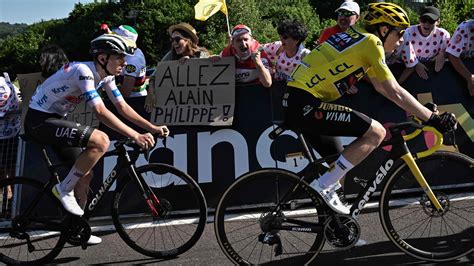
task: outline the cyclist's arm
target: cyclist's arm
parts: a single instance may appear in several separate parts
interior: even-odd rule
[[[371,81],[375,89],[384,96],[396,104],[403,109],[411,114],[413,114],[424,121],[428,121],[432,114],[432,112],[421,104],[409,93],[402,87],[398,83],[395,79],[391,79],[380,82],[375,78],[371,77]]]
[[[92,108],[97,118],[103,123],[107,126],[111,128],[115,131],[123,135],[132,139],[136,139],[139,135],[139,133],[125,124],[111,112],[106,108],[103,102],[100,102],[95,104]]]
[[[124,101],[121,101],[114,104],[117,110],[120,114],[121,115],[131,122],[140,127],[148,131],[149,132],[155,133],[159,133],[160,131],[157,126],[145,119],[140,115]]]

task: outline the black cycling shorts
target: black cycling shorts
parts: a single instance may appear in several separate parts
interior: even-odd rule
[[[285,122],[290,128],[301,131],[305,135],[309,136],[314,135],[343,136],[362,137],[370,127],[372,119],[362,113],[345,106],[324,102],[314,96],[310,93],[304,90],[288,86],[283,99],[283,107],[285,111]]]
[[[56,114],[52,114],[43,112],[29,108],[25,117],[24,126],[26,134],[34,140],[39,143],[52,146],[59,156],[63,161],[76,159],[82,151],[82,147],[86,147],[94,128],[69,121],[62,117]]]

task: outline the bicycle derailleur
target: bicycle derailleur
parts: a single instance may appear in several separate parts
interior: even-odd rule
[[[274,256],[278,256],[282,254],[282,245],[281,240],[278,234],[278,230],[272,229],[279,226],[283,223],[283,219],[284,219],[281,215],[273,213],[263,213],[260,218],[260,227],[263,232],[258,237],[258,241],[264,244],[267,244],[271,246],[275,245],[274,250]]]
[[[354,218],[348,215],[335,214],[334,216],[329,217],[325,224],[324,229],[324,233],[327,243],[331,246],[335,248],[342,249],[347,249],[351,248],[356,244],[359,239],[361,232],[360,226]]]
[[[80,246],[84,251],[87,247],[87,242],[89,239],[91,235],[91,230],[90,226],[86,220],[84,218],[73,215],[70,215],[67,221],[68,225],[68,231],[69,237],[67,241],[70,244],[76,246]]]

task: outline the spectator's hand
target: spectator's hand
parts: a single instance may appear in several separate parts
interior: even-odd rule
[[[467,80],[468,86],[468,90],[470,95],[474,97],[474,74],[471,74],[471,76],[470,80]]]
[[[354,85],[350,85],[352,86],[346,91],[347,94],[352,95],[357,93],[358,92],[358,88]]]
[[[435,58],[435,71],[438,72],[442,69],[444,65],[446,60],[445,59],[445,54],[444,52],[440,52]]]
[[[252,60],[257,64],[261,64],[262,63],[261,58],[261,53],[259,48],[258,50],[252,53],[251,56]]]
[[[153,87],[152,89],[148,90],[147,96],[146,97],[144,106],[145,110],[149,113],[151,113],[156,106],[156,96],[154,92],[154,91]]]
[[[212,55],[214,56],[210,56],[209,59],[212,63],[216,63],[217,62],[222,58],[218,55]]]
[[[168,128],[166,127],[168,126],[155,126],[154,131],[154,133],[157,133],[160,137],[164,138],[168,137],[170,132]]]
[[[419,77],[425,80],[429,79],[428,78],[428,72],[427,74],[428,69],[423,63],[419,62],[415,67],[415,70]]]
[[[178,60],[181,65],[185,64],[190,57],[188,56],[184,56],[182,57]]]

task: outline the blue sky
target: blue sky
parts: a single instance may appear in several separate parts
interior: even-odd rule
[[[73,9],[75,3],[82,3],[84,4],[94,2],[94,0],[0,0],[0,22],[21,23],[31,24],[43,20],[66,18]]]

